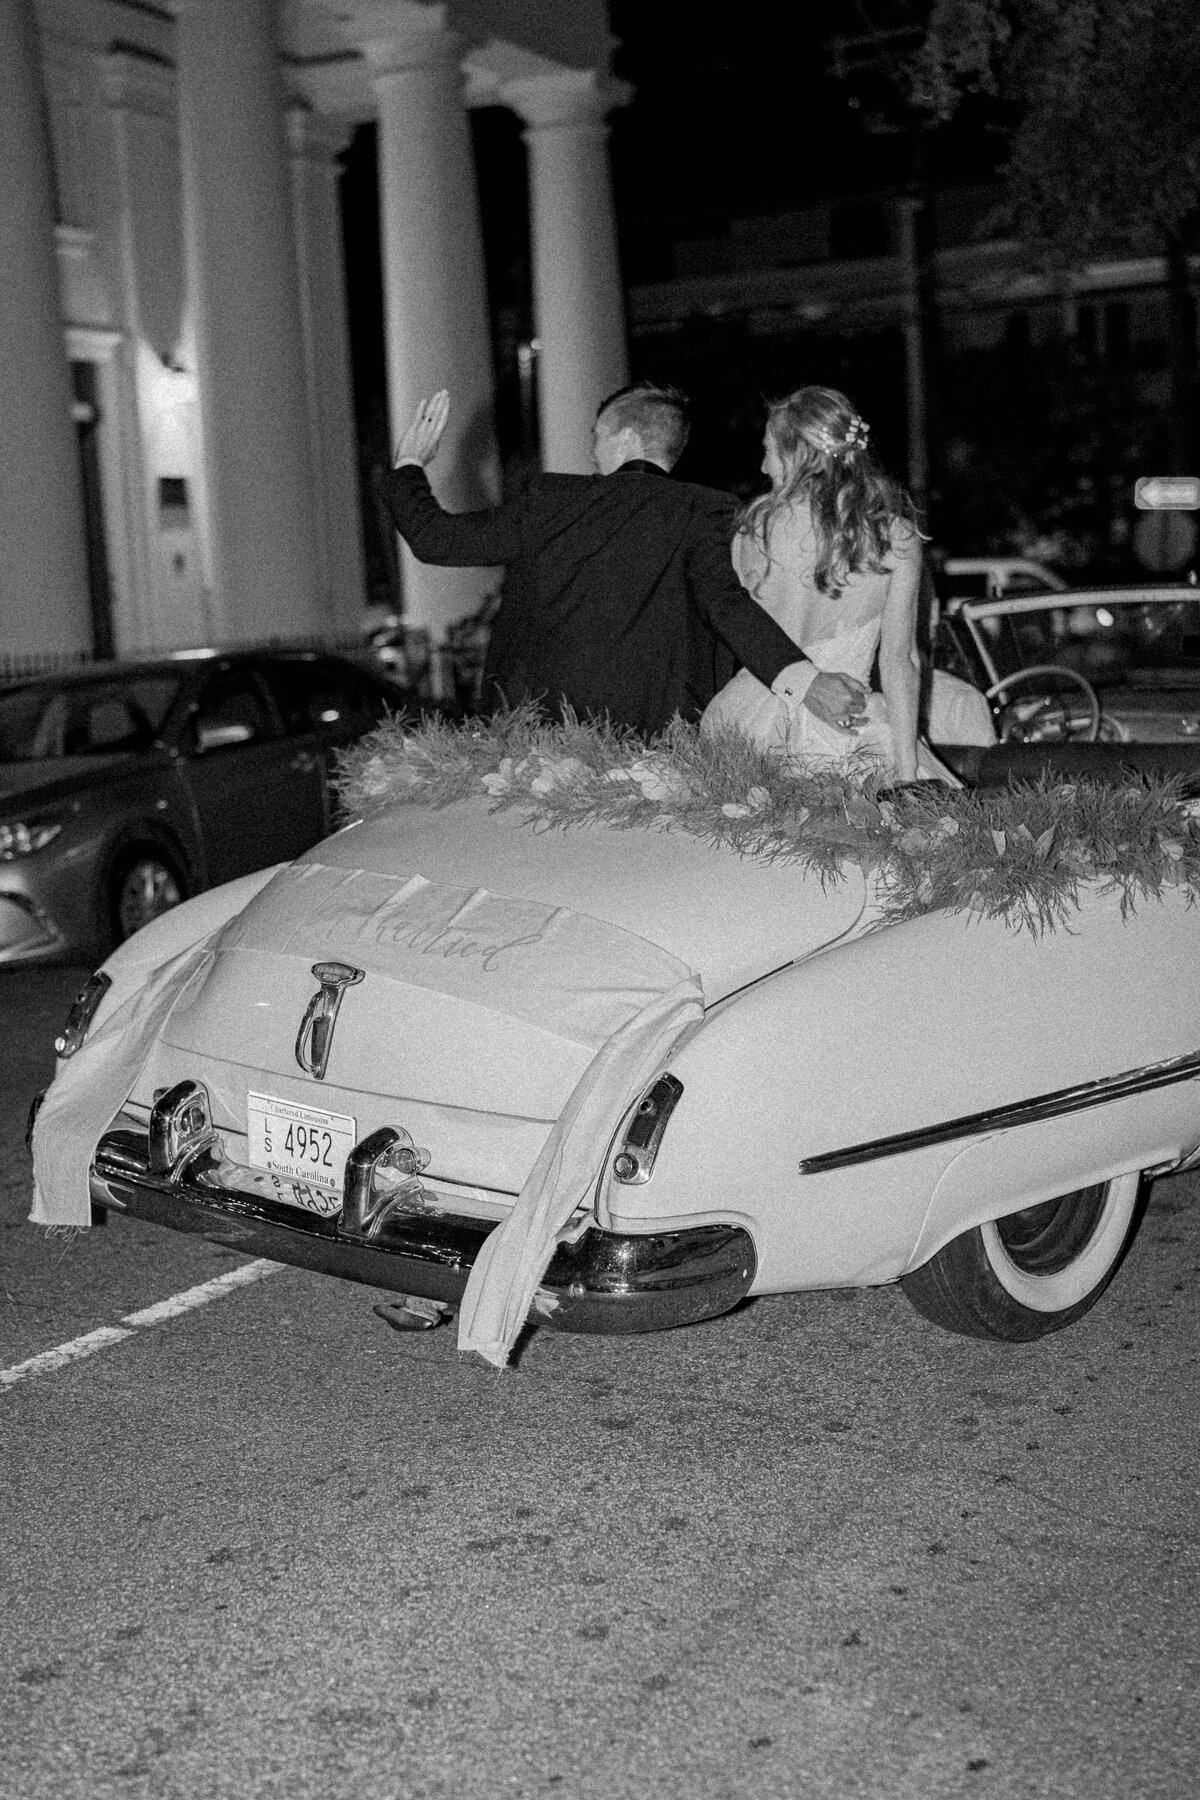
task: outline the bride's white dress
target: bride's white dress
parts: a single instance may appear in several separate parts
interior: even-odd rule
[[[702,715],[701,730],[706,732],[718,726],[736,726],[761,748],[798,764],[821,767],[844,762],[849,756],[870,757],[891,767],[894,763],[894,747],[883,694],[873,691],[868,694],[866,722],[851,732],[824,723],[804,705],[794,709],[743,668],[717,695]],[[806,657],[819,669],[852,675],[868,686],[880,632],[879,618],[830,638],[798,644]]]
[[[892,569],[848,576],[838,596],[824,596],[815,586],[816,540],[807,506],[800,505],[774,522],[768,556],[758,539],[742,534],[733,543],[733,561],[741,582],[819,669],[847,674],[869,686]],[[869,692],[865,722],[852,732],[826,724],[805,706],[792,706],[743,669],[718,693],[702,715],[700,731],[736,726],[762,749],[785,758],[796,767],[817,768],[844,765],[850,759],[895,768],[895,750],[883,694]],[[926,746],[918,741],[918,775],[954,780]],[[919,553],[919,540],[906,528],[896,536],[893,561]]]

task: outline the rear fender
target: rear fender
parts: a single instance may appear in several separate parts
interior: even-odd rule
[[[1148,1118],[1144,1100],[1130,1100],[1068,1122],[1050,1121],[977,1141],[960,1152],[938,1182],[904,1274],[920,1266],[963,1232],[1065,1194],[1127,1174],[1173,1167],[1183,1159],[1182,1137],[1185,1129],[1195,1136],[1195,1124],[1179,1115],[1195,1109],[1195,1098],[1170,1089],[1157,1099]]]
[[[850,1062],[839,994],[844,966],[853,966],[862,940],[819,953],[715,1009],[669,1062],[683,1089],[663,1134],[652,1177],[630,1186],[615,1178],[611,1153],[598,1194],[597,1217],[616,1231],[684,1229],[717,1219],[746,1226],[756,1241],[759,1263],[754,1292],[794,1287],[852,1285],[893,1279],[905,1262],[952,1149],[900,1157],[874,1171],[866,1183],[857,1169],[803,1178],[800,1159],[832,1130],[842,1142],[871,1134],[879,1118],[872,1089]],[[625,1125],[613,1140],[618,1150]]]
[[[623,1187],[607,1168],[598,1196],[599,1218],[623,1230],[660,1228],[665,1220],[749,1217],[760,1257],[756,1289],[868,1283],[894,1279],[971,1225],[1120,1172],[1175,1162],[1200,1140],[1200,1083],[1194,1080],[1040,1124],[940,1138],[894,1155],[867,1154],[845,1166],[802,1173],[801,1162],[959,1120],[1197,1052],[1200,1045],[1200,912],[1173,890],[1121,917],[1120,896],[1086,891],[1069,923],[1038,935],[962,915],[934,914],[829,948],[718,1007],[669,1063],[684,1089],[662,1140],[651,1180]]]
[[[238,914],[286,863],[282,863],[257,871],[207,891],[165,913],[119,945],[100,966],[113,983],[92,1020],[92,1030],[143,985],[154,969],[196,944]]]

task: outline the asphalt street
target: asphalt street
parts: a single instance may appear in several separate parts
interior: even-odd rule
[[[106,1800],[109,1796],[390,1800],[558,1795],[561,1800],[1021,1796],[1167,1800],[1200,1792],[1199,1187],[1191,1174],[1160,1180],[1126,1265],[1098,1307],[1073,1329],[1030,1346],[996,1346],[939,1332],[891,1289],[769,1298],[695,1330],[619,1340],[534,1332],[516,1368],[502,1374],[458,1356],[452,1328],[400,1335],[374,1314],[375,1291],[273,1268],[192,1309],[121,1321],[245,1265],[225,1249],[114,1218],[105,1229],[50,1237],[27,1224],[26,1106],[51,1069],[53,1033],[84,971],[0,972],[0,1371],[108,1327],[94,1355],[41,1367],[0,1389],[0,1792],[9,1800]]]

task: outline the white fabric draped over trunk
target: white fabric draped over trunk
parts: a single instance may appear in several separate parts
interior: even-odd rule
[[[46,1225],[89,1226],[90,1220],[89,1169],[99,1138],[128,1098],[154,1048],[168,1017],[183,997],[200,983],[214,964],[221,932],[217,932],[166,962],[89,1037],[70,1060],[61,1065],[38,1114],[32,1140],[34,1183],[31,1222]]]
[[[477,1061],[481,1080],[493,1069],[500,1039],[517,1050],[522,1019],[536,1020],[567,1071],[582,1049],[588,1058],[553,1123],[509,1217],[490,1235],[467,1284],[460,1321],[460,1345],[503,1367],[562,1233],[596,1181],[619,1120],[663,1067],[673,1044],[703,1016],[704,994],[699,976],[662,947],[574,909],[443,887],[411,874],[388,877],[304,861],[280,872],[244,911],[202,941],[159,967],[61,1066],[39,1113],[33,1139],[35,1224],[85,1226],[90,1223],[89,1168],[98,1140],[138,1085],[160,1041],[193,1044],[197,1078],[211,1077],[209,1063],[273,1024],[271,1010],[245,1004],[284,985],[286,964],[294,962],[309,988],[311,960],[338,947],[389,985],[382,1012],[360,1028],[361,1047],[377,1055],[379,1025],[411,1014],[422,988],[448,1008],[456,999],[480,1006],[474,1042],[453,1033],[445,1044],[418,1033],[421,1062],[465,1081]],[[343,1024],[347,1055],[355,1054]]]
[[[511,1213],[487,1239],[469,1277],[459,1316],[459,1349],[475,1351],[500,1368],[505,1365],[556,1247],[558,1236],[595,1183],[614,1130],[625,1108],[649,1085],[682,1035],[703,1017],[703,993],[698,981],[690,976],[654,1000],[608,1039],[588,1066],[547,1139]]]

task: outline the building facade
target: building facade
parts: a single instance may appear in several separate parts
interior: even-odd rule
[[[734,384],[743,392],[778,393],[807,379],[849,385],[874,417],[886,459],[935,510],[954,550],[1029,549],[1039,540],[1071,539],[1065,550],[1088,566],[1119,562],[1135,524],[1133,479],[1196,454],[1198,256],[1194,239],[1186,273],[1189,293],[1172,295],[1168,260],[1154,238],[1075,267],[1050,269],[1003,229],[1003,190],[995,185],[966,185],[921,196],[908,192],[829,199],[785,214],[734,219],[722,231],[674,243],[671,274],[629,290],[630,329],[636,367],[689,382],[694,365],[735,364]],[[1174,423],[1181,409],[1191,422],[1191,441],[1181,452]],[[713,465],[703,474],[731,485],[737,470]],[[753,442],[739,446],[742,466],[754,469]]]
[[[433,473],[437,493],[451,507],[485,504],[497,496],[491,345],[468,107],[508,105],[524,120],[528,145],[541,437],[547,467],[586,469],[595,402],[627,377],[625,333],[606,144],[606,114],[621,95],[609,76],[610,40],[599,0],[0,0],[0,654],[10,662],[224,642],[329,637],[357,630],[365,598],[337,159],[359,122],[377,122],[390,425],[394,442],[421,394],[448,387],[454,418]],[[489,585],[487,572],[427,570],[407,560],[402,571],[406,617],[438,640]]]

